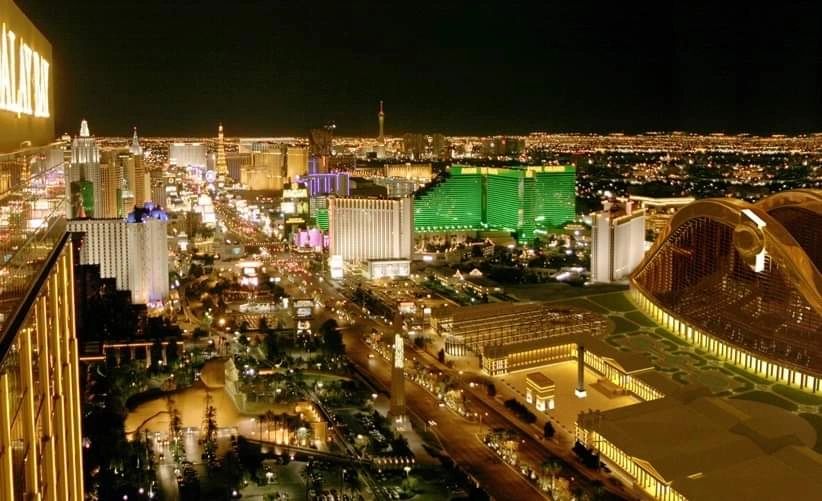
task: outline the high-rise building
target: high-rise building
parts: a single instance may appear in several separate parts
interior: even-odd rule
[[[645,251],[645,211],[641,209],[635,210],[631,201],[623,203],[616,200],[607,200],[603,203],[605,210],[592,214],[592,235],[591,270],[593,282],[614,282],[626,279],[640,263]]]
[[[150,201],[151,195],[151,190],[150,175],[147,170],[147,166],[144,161],[142,156],[136,156],[133,163],[134,167],[133,186],[131,190],[134,196],[134,202],[136,206],[141,206]]]
[[[150,172],[151,197],[150,199],[154,204],[167,209],[167,198],[166,183],[161,169],[155,169]]]
[[[382,259],[411,259],[413,251],[413,229],[414,225],[411,199],[338,198],[332,197],[328,201],[330,254],[342,256],[342,260],[355,261],[362,261]]]
[[[132,295],[132,301],[137,304],[157,304],[162,302],[166,299],[169,289],[168,268],[167,225],[168,218],[164,211],[147,203],[146,207],[138,207],[127,217],[127,227],[129,262],[129,285]]]
[[[216,150],[216,162],[215,166],[217,175],[222,176],[228,176],[228,169],[224,144],[223,125],[219,123]]]
[[[297,178],[308,173],[308,160],[309,162],[308,148],[301,146],[287,146],[286,165],[286,176],[288,182],[296,182]]]
[[[474,167],[452,166],[443,177],[416,193],[414,205],[415,228],[417,232],[434,232],[472,230],[476,231],[492,229],[516,233],[519,241],[527,242],[550,229],[555,229],[575,218],[575,168],[571,166]]]
[[[132,302],[136,304],[155,304],[164,300],[168,293],[168,257],[166,232],[167,216],[162,210],[149,203],[130,212],[127,219],[120,218],[108,219],[75,219],[68,222],[69,231],[84,234],[79,254],[80,264],[87,265],[99,265],[101,278],[115,278],[117,290],[131,291]]]
[[[205,144],[201,143],[173,143],[169,145],[169,151],[168,156],[170,165],[183,166],[192,166],[205,167],[207,163],[207,148]]]
[[[143,156],[143,150],[139,143],[137,132],[137,128],[134,126],[133,133],[132,142],[129,148],[129,153],[134,156]]]
[[[342,172],[337,172],[333,173],[311,173],[300,178],[300,182],[305,183],[310,197],[316,197],[322,195],[335,195],[345,197],[350,195],[350,181],[348,173]]]
[[[97,209],[101,204],[100,195],[100,154],[96,140],[91,134],[86,120],[82,120],[79,135],[73,139],[71,149],[71,162],[66,166],[67,172],[67,179],[70,189],[70,201],[69,212],[74,217],[80,217],[75,212],[82,206],[84,214],[89,217],[95,217]]]
[[[235,153],[227,153],[226,158],[227,168],[229,177],[238,182],[242,182],[242,175],[244,170],[251,166],[252,162],[252,153],[248,152],[237,152]]]
[[[755,373],[766,379],[813,392],[822,391],[822,216],[822,190],[794,190],[771,195],[754,204],[728,198],[698,200],[676,212],[631,277],[632,298],[644,311],[676,335],[723,360]]]
[[[3,300],[0,304],[0,500],[47,499],[77,501],[84,499],[80,380],[75,318],[72,239],[65,231],[65,216],[67,208],[67,183],[60,144],[46,146],[55,136],[50,107],[53,78],[49,70],[52,54],[51,45],[11,0],[0,0],[0,19],[3,25],[3,49],[7,47],[7,33],[25,34],[26,58],[3,59],[4,70],[20,76],[16,96],[5,93],[0,97],[0,177],[7,177],[7,190],[0,199],[0,225],[3,237],[0,241],[0,288]],[[88,157],[78,151],[75,160],[96,162],[94,145]],[[25,143],[26,149],[14,151]]]
[[[100,182],[99,186],[100,194],[100,205],[96,211],[95,216],[99,218],[114,218],[118,217],[120,212],[121,184],[122,180],[119,174],[119,170],[116,165],[105,163],[100,165]]]
[[[282,150],[273,148],[268,151],[251,153],[248,163],[241,168],[239,180],[243,185],[252,190],[282,190],[284,186],[284,177],[283,173],[284,161],[284,156]]]
[[[422,183],[427,183],[431,181],[433,177],[431,163],[412,163],[408,162],[397,164],[386,164],[384,167],[384,176],[391,178],[399,178],[416,181]]]
[[[420,232],[463,229],[481,230],[484,224],[485,202],[484,194],[485,190],[485,177],[481,168],[454,166],[437,182],[422,189],[414,195],[414,211],[415,231]]]
[[[100,265],[100,278],[112,278],[116,280],[116,288],[123,291],[130,290],[130,282],[129,259],[127,225],[124,219],[118,218],[110,219],[76,219],[68,221],[68,232],[84,234],[81,240],[79,255],[79,264],[86,265]]]
[[[90,130],[87,122],[84,118],[81,122],[79,135],[73,138],[71,152],[71,164],[77,164],[98,163],[100,159],[98,146],[95,138],[90,135]]]
[[[311,158],[309,165],[309,174],[329,173],[330,168],[330,162],[333,150],[333,133],[335,126],[332,122],[319,129],[312,129],[309,134],[309,147]]]

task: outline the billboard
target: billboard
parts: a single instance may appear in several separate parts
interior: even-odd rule
[[[368,266],[366,272],[368,278],[373,279],[401,277],[408,277],[410,274],[410,260],[372,260],[368,262]]]
[[[304,189],[283,189],[283,199],[299,199],[308,198],[308,193],[307,189],[303,188]]]
[[[280,209],[283,214],[294,214],[296,211],[296,204],[293,202],[289,201],[285,201],[281,203]]]
[[[295,298],[294,303],[295,308],[307,307],[308,308],[313,308],[314,304],[313,300],[309,299],[296,299]]]
[[[341,255],[332,255],[329,259],[329,263],[330,275],[332,279],[343,279],[344,270],[343,259]]]
[[[52,47],[48,41],[11,0],[0,0],[0,131],[0,152],[8,152],[18,149],[27,141],[32,146],[40,146],[54,141],[54,123],[52,115],[53,94]]]
[[[295,310],[295,315],[297,319],[307,319],[311,318],[314,305],[314,302],[310,299],[295,299],[293,302]]]

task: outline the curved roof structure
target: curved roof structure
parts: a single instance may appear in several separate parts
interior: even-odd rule
[[[774,195],[753,204],[735,199],[707,199],[694,202],[678,211],[631,277],[632,285],[658,306],[688,325],[754,355],[806,374],[822,375],[822,234],[822,190],[795,190]]]

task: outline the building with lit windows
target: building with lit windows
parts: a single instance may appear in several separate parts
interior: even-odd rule
[[[620,469],[632,479],[635,495],[665,501],[716,499],[807,499],[810,493],[822,492],[822,456],[813,450],[817,438],[813,426],[800,416],[773,405],[747,400],[712,397],[705,387],[689,387],[664,398],[605,411],[589,411],[579,414],[576,426],[576,439],[606,462]]]
[[[308,147],[300,146],[288,146],[286,150],[286,177],[288,182],[296,182],[298,177],[306,175],[308,171],[309,151]]]
[[[431,232],[454,229],[478,230],[484,228],[484,216],[485,206],[483,194],[485,181],[480,168],[452,166],[442,177],[417,192],[414,197],[414,208],[415,230],[419,232]]]
[[[79,251],[79,264],[86,265],[100,265],[100,278],[115,278],[117,290],[130,290],[129,274],[127,225],[124,220],[119,218],[110,218],[108,219],[74,219],[68,221],[68,231],[83,234]]]
[[[416,193],[414,207],[416,232],[427,233],[469,230],[504,230],[516,234],[521,242],[531,241],[543,233],[573,220],[575,216],[575,199],[576,172],[574,166],[469,167],[456,165],[449,168],[447,173]]]
[[[0,292],[0,478],[0,500],[61,500],[78,501],[84,498],[82,450],[80,381],[75,319],[73,264],[74,258],[71,236],[66,233],[67,182],[61,143],[49,144],[55,136],[51,112],[52,78],[49,70],[52,54],[51,45],[10,0],[0,0],[0,18],[3,52],[10,46],[32,56],[24,61],[0,57],[11,71],[0,71],[0,90],[11,75],[18,75],[22,83],[15,94],[0,92],[0,175],[3,191],[0,200]]]
[[[560,336],[585,333],[600,334],[607,332],[608,324],[605,318],[585,310],[536,302],[526,303],[491,303],[459,308],[443,308],[432,315],[432,326],[444,340],[446,353],[455,356],[467,355],[468,350],[478,355],[493,346],[502,346]]]
[[[537,369],[560,363],[578,359],[582,347],[582,364],[598,376],[598,390],[613,397],[626,394],[630,394],[644,401],[660,398],[676,390],[680,386],[655,370],[653,361],[644,353],[622,351],[610,345],[597,335],[596,330],[592,336],[585,329],[573,334],[543,337],[509,344],[485,346],[483,350],[482,368],[485,373],[491,376],[502,376],[516,371]]]
[[[645,253],[645,213],[643,209],[635,210],[630,201],[624,204],[618,201],[604,201],[604,210],[592,214],[591,281],[607,283],[619,281],[627,278],[640,263]]]
[[[100,163],[100,155],[96,140],[90,133],[88,124],[86,120],[82,120],[79,135],[74,137],[71,147],[71,160],[66,166],[66,177],[69,184],[70,202],[69,211],[73,217],[80,217],[80,211],[90,217],[94,217],[98,208],[102,205],[100,189],[101,180]]]
[[[166,228],[167,217],[163,211],[149,203],[143,207],[135,208],[127,219],[73,219],[68,222],[68,231],[83,234],[79,250],[79,260],[82,265],[99,265],[101,278],[115,278],[117,290],[131,291],[132,302],[136,304],[155,304],[163,301],[168,294],[168,258]]]
[[[409,163],[398,164],[385,164],[383,176],[390,178],[399,178],[416,181],[422,183],[430,182],[433,178],[432,163]]]
[[[120,171],[115,164],[104,163],[100,165],[100,183],[99,187],[100,193],[99,199],[101,205],[97,208],[95,216],[99,218],[114,218],[119,216],[120,212],[120,202],[122,195]]]
[[[344,261],[360,261],[394,259],[410,259],[413,251],[413,216],[411,199],[340,198],[332,197],[328,199],[329,231],[329,239],[330,255],[340,255]]]
[[[183,167],[188,166],[192,166],[205,167],[207,162],[207,146],[202,143],[173,143],[169,145],[169,150],[168,154],[169,164]]]
[[[776,194],[752,204],[736,199],[709,199],[697,201],[679,210],[631,277],[631,296],[634,302],[651,317],[680,337],[726,361],[771,380],[795,386],[810,392],[818,392],[822,383],[822,213],[822,191],[797,190]]]
[[[324,195],[334,195],[344,197],[350,196],[350,178],[348,173],[344,172],[335,172],[331,173],[310,173],[299,178],[299,183],[305,184],[310,197],[318,197]]]
[[[128,256],[129,268],[129,288],[132,294],[132,302],[136,304],[159,305],[165,300],[169,292],[167,230],[168,217],[162,209],[148,204],[144,207],[136,207],[127,219]]]

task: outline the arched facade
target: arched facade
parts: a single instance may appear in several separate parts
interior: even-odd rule
[[[762,375],[813,391],[819,391],[822,384],[822,218],[822,191],[797,190],[777,194],[754,204],[732,199],[707,199],[692,203],[678,212],[631,277],[632,297],[639,306],[675,333],[730,362]]]

